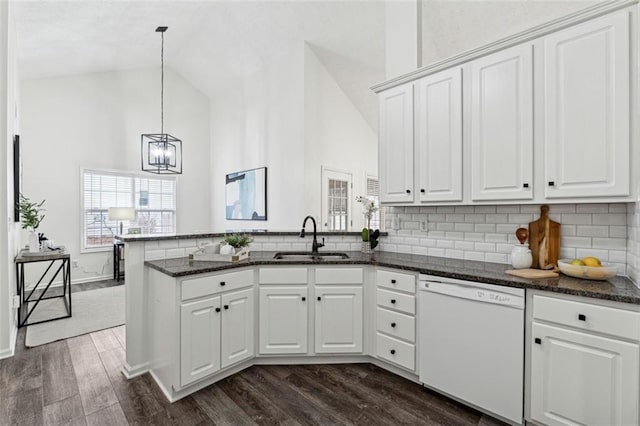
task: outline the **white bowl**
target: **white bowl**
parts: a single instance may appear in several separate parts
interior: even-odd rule
[[[615,276],[617,272],[617,269],[615,265],[609,263],[603,262],[601,267],[594,267],[578,265],[572,265],[570,259],[560,259],[558,262],[558,266],[561,272],[569,276],[577,278],[593,280],[607,280]]]

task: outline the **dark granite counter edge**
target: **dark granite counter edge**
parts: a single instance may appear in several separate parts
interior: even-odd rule
[[[559,278],[540,280],[532,280],[513,277],[498,278],[493,276],[483,275],[481,269],[474,273],[467,273],[453,272],[432,267],[424,267],[405,264],[386,260],[368,259],[324,260],[317,261],[279,260],[262,259],[256,260],[251,259],[234,263],[224,262],[209,262],[217,264],[207,267],[203,267],[193,270],[175,272],[167,269],[152,261],[145,261],[145,265],[162,273],[176,278],[205,273],[215,272],[246,267],[265,265],[355,265],[371,265],[396,269],[443,277],[511,287],[546,291],[613,301],[640,305],[640,296],[617,294],[608,294],[603,292],[593,291],[586,288],[575,289],[555,286],[550,284]],[[618,277],[627,281],[629,286],[635,286],[627,277]]]
[[[206,238],[221,238],[234,232],[222,232],[220,233],[201,233],[187,234],[165,235],[141,235],[137,234],[129,235],[118,235],[114,236],[114,239],[124,242],[143,242],[169,240],[193,239]],[[237,232],[241,234],[247,234],[253,236],[299,236],[299,232],[293,231],[254,231],[250,232]],[[317,235],[322,236],[361,236],[361,232],[317,232]],[[381,232],[379,236],[388,236],[388,232]]]

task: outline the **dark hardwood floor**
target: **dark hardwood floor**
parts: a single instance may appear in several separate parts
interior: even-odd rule
[[[246,425],[250,424],[323,425],[354,424],[383,425],[416,424],[441,425],[497,425],[501,422],[370,364],[313,365],[309,366],[254,366],[195,393],[171,405],[148,374],[127,381],[121,372],[125,357],[125,328],[121,326],[28,349],[24,347],[25,329],[19,329],[16,356],[0,361],[0,425],[117,425],[136,424],[159,425]]]

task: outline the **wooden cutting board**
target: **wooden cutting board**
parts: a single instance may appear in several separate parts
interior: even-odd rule
[[[558,273],[551,270],[531,269],[519,269],[517,270],[506,270],[505,273],[510,275],[517,276],[523,278],[535,279],[546,278],[554,278],[558,277]]]
[[[540,219],[529,223],[529,238],[530,248],[533,259],[532,268],[541,269],[548,269],[548,265],[556,265],[560,255],[560,224],[549,219],[549,205],[542,205]]]

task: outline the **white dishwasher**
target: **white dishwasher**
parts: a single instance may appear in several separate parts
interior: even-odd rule
[[[419,377],[423,384],[511,423],[522,424],[523,417],[524,309],[524,290],[520,289],[424,275],[420,275],[419,316]]]

